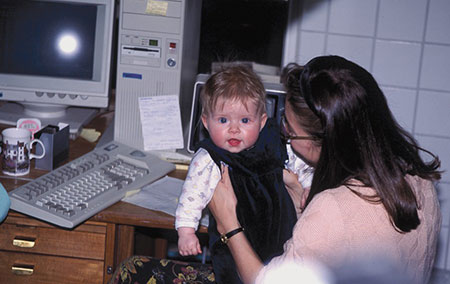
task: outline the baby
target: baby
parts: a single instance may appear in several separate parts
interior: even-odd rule
[[[259,78],[251,69],[238,65],[234,65],[214,74],[207,80],[201,94],[202,112],[201,120],[210,137],[200,142],[190,165],[177,208],[175,225],[179,236],[178,248],[181,255],[195,255],[202,252],[196,232],[203,210],[208,204],[221,177],[220,168],[221,163],[227,164],[238,202],[237,212],[240,223],[253,246],[264,262],[281,253],[284,242],[291,237],[293,227],[296,221],[296,212],[292,201],[283,183],[283,168],[287,165],[298,177],[301,184],[305,188],[310,186],[312,175],[305,163],[292,153],[288,154],[292,150],[284,144],[280,136],[280,129],[275,119],[268,119],[265,107],[265,89]],[[209,242],[214,271],[217,283],[240,283],[239,278],[235,270],[235,266],[227,247],[220,242],[220,235],[217,231],[214,218],[210,216],[209,229]]]

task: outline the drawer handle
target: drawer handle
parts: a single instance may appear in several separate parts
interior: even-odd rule
[[[16,237],[13,241],[13,245],[18,247],[25,248],[33,248],[35,245],[35,239],[19,237]]]
[[[34,266],[30,265],[15,265],[13,266],[12,266],[11,270],[13,274],[18,275],[25,276],[29,276],[33,274],[34,270]]]

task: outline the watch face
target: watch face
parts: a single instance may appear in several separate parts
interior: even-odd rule
[[[228,237],[226,235],[222,235],[220,238],[222,242],[222,243],[227,244],[228,242]]]

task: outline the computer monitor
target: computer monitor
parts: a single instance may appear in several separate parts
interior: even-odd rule
[[[69,123],[71,135],[76,135],[84,124],[94,117],[98,109],[109,106],[111,52],[113,41],[114,12],[115,0],[0,0],[0,100],[9,101],[0,108],[0,122],[15,125],[19,118],[39,118],[43,126],[60,122]]]
[[[197,143],[208,136],[208,134],[201,121],[201,116],[202,108],[200,100],[200,94],[202,89],[210,75],[208,74],[198,74],[193,93],[192,100],[192,105],[189,131],[187,147],[187,151],[192,154],[195,150]],[[285,104],[285,92],[282,84],[278,83],[271,83],[263,82],[266,92],[266,110],[269,118],[275,117],[279,123],[284,112]]]

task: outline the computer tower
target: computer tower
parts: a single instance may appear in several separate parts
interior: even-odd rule
[[[117,71],[115,101],[114,140],[142,150],[144,145],[139,109],[139,97],[145,97],[167,95],[179,95],[182,125],[186,141],[188,132],[192,93],[197,73],[201,12],[202,0],[194,0],[146,1],[138,0],[121,0],[119,12]]]

